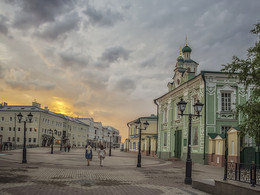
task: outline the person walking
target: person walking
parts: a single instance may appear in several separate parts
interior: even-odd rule
[[[91,159],[92,161],[92,148],[89,143],[86,147],[85,158],[86,158],[88,163],[87,166],[91,165],[90,164]]]
[[[68,144],[68,153],[70,150],[71,146],[72,145]]]
[[[103,167],[103,162],[105,158],[106,152],[103,145],[101,145],[99,150],[98,153],[98,158],[100,158],[100,166]]]

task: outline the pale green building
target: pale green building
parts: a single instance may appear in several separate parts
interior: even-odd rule
[[[168,92],[162,96],[154,100],[158,110],[158,145],[157,154],[159,158],[165,159],[176,158],[186,160],[187,153],[188,133],[188,117],[178,115],[179,112],[176,104],[182,99],[187,103],[185,114],[194,113],[193,105],[199,100],[204,106],[200,117],[193,117],[192,121],[191,138],[191,156],[193,162],[205,164],[212,164],[218,166],[223,166],[224,152],[224,146],[225,132],[232,127],[237,127],[240,119],[236,118],[235,114],[236,108],[236,104],[244,103],[250,94],[250,88],[246,92],[243,85],[239,84],[237,80],[233,78],[229,78],[227,74],[221,72],[207,71],[196,72],[199,64],[191,59],[191,55],[192,49],[186,44],[180,53],[175,66],[172,82],[168,82]],[[210,149],[209,148],[209,140],[211,140]]]

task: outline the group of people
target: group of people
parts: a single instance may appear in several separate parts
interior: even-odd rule
[[[71,146],[69,143],[66,143],[64,146],[65,153],[67,150],[69,153]]]
[[[87,166],[91,165],[90,164],[91,159],[92,160],[93,155],[92,150],[92,148],[89,143],[88,145],[86,145],[85,157],[87,160]],[[101,145],[98,151],[98,157],[100,160],[100,166],[103,167],[103,162],[105,158],[106,154],[106,152],[103,145]]]

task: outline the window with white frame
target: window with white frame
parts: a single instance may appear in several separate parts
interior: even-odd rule
[[[191,113],[196,114],[198,113],[195,113],[194,106],[193,105],[197,103],[198,97],[198,95],[194,95],[196,96],[192,96],[191,103]]]
[[[192,140],[192,145],[196,146],[197,144],[198,146],[198,127],[193,127],[192,136],[193,137]]]
[[[236,99],[236,87],[233,87],[228,84],[225,85],[221,87],[217,87],[218,100],[217,101],[218,107],[218,111],[223,112],[229,112],[235,109],[236,108],[235,104],[237,100]]]
[[[163,113],[163,121],[165,124],[168,120],[167,121],[168,117],[168,113],[167,108],[168,107],[164,108]]]
[[[164,138],[163,136],[164,139],[164,143],[163,141],[164,146],[167,146],[167,132],[164,132]]]
[[[180,112],[177,105],[176,106],[177,102],[175,105],[176,105],[175,108],[175,120],[179,120],[181,117],[181,116],[180,114],[179,116]]]
[[[133,150],[136,150],[136,142],[133,142]]]
[[[231,111],[231,93],[229,92],[222,92],[221,95],[221,111]]]

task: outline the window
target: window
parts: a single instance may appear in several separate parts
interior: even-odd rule
[[[3,131],[3,127],[1,127],[1,131]]]
[[[36,143],[36,138],[33,138],[33,142]]]
[[[29,137],[28,142],[31,142],[31,138],[30,139]]]
[[[19,136],[18,138],[17,136],[17,142],[21,141],[20,140]]]
[[[180,112],[177,105],[175,107],[175,120],[179,120],[181,117],[181,116],[180,114],[179,116]]]
[[[4,117],[2,117],[2,121],[4,121]]]
[[[196,95],[192,97],[191,106],[191,113],[196,114],[198,113],[195,113],[194,106],[193,105],[197,103],[198,99],[198,95]]]
[[[193,140],[192,145],[198,145],[198,127],[194,127],[192,132],[193,136],[192,142]]]
[[[166,145],[167,147],[167,132],[164,132],[164,143],[163,141],[165,147]]]
[[[225,134],[231,127],[232,126],[222,126],[221,129],[221,134]]]
[[[20,127],[18,127],[18,131],[20,131]]]
[[[133,142],[133,150],[136,150],[136,142]]]
[[[166,123],[168,118],[168,117],[167,114],[168,116],[167,109],[168,108],[164,108],[163,115],[163,122]]]
[[[10,121],[12,121],[12,117],[10,117]]]
[[[9,131],[12,131],[12,129],[13,128],[9,127]]]
[[[14,136],[12,141],[15,142],[15,138]]]
[[[15,127],[13,127],[13,131],[17,130],[15,128]]]
[[[32,128],[30,128],[30,132],[32,132]]]
[[[223,92],[225,93],[221,93],[221,111],[231,111],[231,93],[227,92]]]
[[[11,137],[8,137],[8,141],[10,142],[11,141]]]

